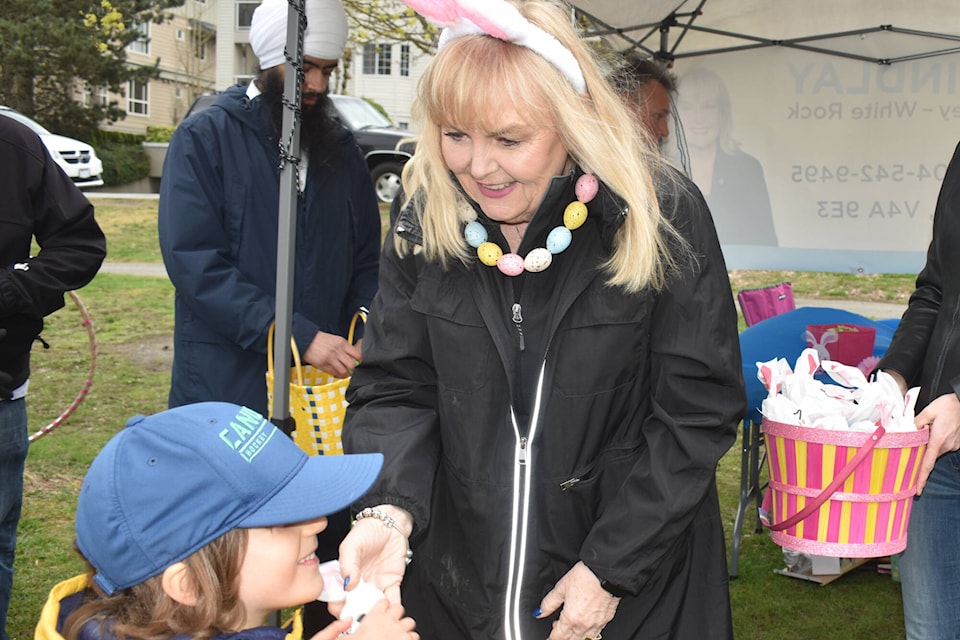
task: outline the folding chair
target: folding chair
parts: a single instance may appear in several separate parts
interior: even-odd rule
[[[758,288],[740,290],[737,295],[738,302],[747,326],[751,326],[763,320],[796,308],[791,283],[786,281]]]
[[[765,461],[765,455],[759,417],[749,410],[742,426],[741,472],[740,493],[731,546],[730,578],[737,578],[741,542],[743,527],[751,511],[755,532],[763,531],[758,512],[765,483],[761,483],[760,477]],[[747,326],[751,326],[764,320],[796,308],[791,282],[781,282],[772,285],[751,289],[740,290],[736,296]]]

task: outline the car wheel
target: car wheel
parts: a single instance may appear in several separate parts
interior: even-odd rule
[[[402,166],[400,163],[392,162],[386,162],[380,164],[373,168],[371,175],[374,185],[376,195],[379,201],[383,203],[392,203],[393,199],[400,187]]]

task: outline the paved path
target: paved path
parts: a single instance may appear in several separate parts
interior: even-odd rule
[[[104,262],[101,267],[100,272],[106,273],[132,275],[141,276],[168,277],[165,268],[162,263],[141,263],[131,262],[127,263],[113,262]]]
[[[795,302],[797,307],[830,307],[843,309],[873,319],[900,318],[906,309],[906,304],[832,299],[806,299],[796,298]]]
[[[807,306],[830,307],[841,308],[874,319],[899,318],[906,308],[904,304],[857,301],[833,299],[818,299],[796,298],[797,307]],[[163,265],[158,263],[128,263],[104,262],[100,272],[143,276],[168,277]]]

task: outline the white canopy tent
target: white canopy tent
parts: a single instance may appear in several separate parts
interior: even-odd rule
[[[711,203],[729,267],[874,272],[916,272],[921,266],[930,234],[930,222],[943,173],[960,136],[960,12],[955,0],[923,0],[912,4],[893,0],[655,0],[571,0],[592,34],[620,50],[632,49],[671,64],[680,81],[675,110],[680,117],[664,151],[690,171]],[[705,163],[697,145],[706,146],[705,111],[712,109],[715,122],[727,117],[727,155],[735,169],[725,169],[718,158],[703,178]],[[712,74],[727,100],[705,95],[703,78]],[[742,238],[771,221],[776,234],[774,239]],[[745,185],[736,181],[757,164],[763,169],[761,179]],[[766,191],[770,205],[757,206]]]

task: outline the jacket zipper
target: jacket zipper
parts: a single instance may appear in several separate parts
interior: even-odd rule
[[[519,423],[511,405],[510,414],[516,440],[514,468],[514,482],[510,547],[509,551],[508,580],[505,598],[505,614],[504,625],[506,640],[521,640],[521,616],[531,616],[531,611],[521,611],[520,596],[525,568],[529,520],[532,468],[533,462],[531,452],[540,417],[546,361],[544,360],[539,374],[529,433],[525,436],[521,435]]]
[[[518,336],[519,351],[522,352],[525,350],[525,345],[522,327],[523,318],[522,317],[522,309],[520,303],[514,303],[512,306],[512,320],[517,328]]]

